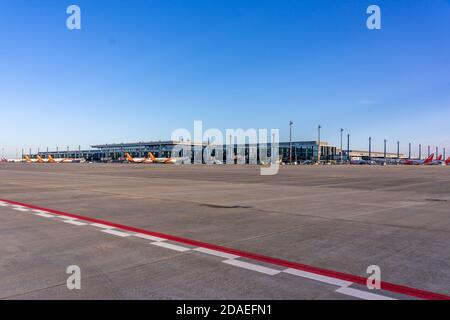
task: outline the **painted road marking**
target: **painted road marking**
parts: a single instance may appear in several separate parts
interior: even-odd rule
[[[253,264],[237,260],[231,259],[230,260],[226,260],[222,262],[224,263],[238,267],[262,273],[270,275],[275,275],[280,273],[282,271],[274,269]]]
[[[48,211],[34,209],[32,211],[36,213],[44,213],[48,214]]]
[[[0,202],[0,206],[5,206],[3,207],[9,206],[9,204],[4,202]]]
[[[99,230],[102,232],[117,236],[122,237],[127,237],[131,235],[128,233],[123,232],[111,229],[102,229],[104,230]]]
[[[369,300],[397,300],[386,296],[376,294],[352,288],[347,287],[343,287],[336,290],[336,292],[347,295],[362,299]]]
[[[162,247],[173,250],[177,251],[182,252],[190,251],[192,249],[184,247],[168,243],[164,242],[151,242],[152,245],[154,245]]]
[[[282,272],[297,276],[314,280],[341,287],[344,287],[352,285],[354,283],[347,281],[338,279],[330,277],[319,275],[317,274],[304,271],[290,268],[287,269]]]
[[[199,247],[192,250],[212,255],[228,259],[235,259],[241,257],[239,256],[222,252],[201,247]]]
[[[157,241],[157,242],[160,241],[165,241],[166,239],[161,238],[139,233],[135,233],[137,234],[132,234],[132,236],[133,236],[144,239],[148,240]]]
[[[106,225],[97,223],[93,223],[89,225],[92,225],[90,226],[98,227],[104,229],[114,229],[116,228]]]
[[[62,219],[65,220],[74,220],[76,219],[71,217],[60,215],[57,216],[57,217]]]
[[[63,222],[79,226],[83,226],[88,224],[81,222],[74,219],[66,219],[68,220],[63,220]]]
[[[45,213],[37,213],[34,215],[46,218],[54,218],[55,216]]]
[[[21,207],[13,207],[13,209],[18,211],[25,212],[29,211],[31,210]]]
[[[257,253],[247,252],[236,249],[177,236],[143,229],[98,219],[90,217],[72,214],[60,211],[3,199],[1,201],[17,207],[28,208],[34,210],[42,210],[54,214],[63,219],[64,222],[80,225],[80,222],[74,220],[78,219],[90,223],[96,223],[108,225],[118,229],[136,234],[141,234],[159,238],[195,247],[218,251],[224,253],[235,255],[248,259],[291,269],[299,270],[318,275],[332,278],[365,286],[368,278],[360,276],[322,268],[282,259],[263,255]],[[450,296],[444,294],[432,292],[393,283],[382,281],[381,286],[382,290],[417,298],[432,300],[450,300]],[[363,298],[390,299],[390,298],[347,287],[343,287],[337,290],[343,294],[356,296]],[[165,243],[161,241],[151,243],[159,246],[173,249],[174,247],[183,248],[183,251],[190,249]],[[237,260],[228,260],[223,262],[231,265],[235,265]],[[245,265],[241,260],[238,264],[241,266]],[[275,270],[278,274],[282,271]],[[261,268],[265,267],[257,266]]]

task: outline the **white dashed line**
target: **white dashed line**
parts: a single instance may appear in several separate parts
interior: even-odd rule
[[[89,224],[92,226],[104,229],[115,229],[115,227],[110,226],[102,224],[96,223],[91,223],[93,224]]]
[[[254,271],[270,275],[275,275],[280,273],[282,271],[274,269],[261,266],[241,261],[232,259],[231,260],[227,260],[222,262],[224,263],[235,266]]]
[[[328,284],[335,285],[340,287],[344,287],[352,285],[354,283],[347,281],[338,279],[321,275],[316,274],[299,270],[290,268],[287,269],[282,272],[286,273],[301,277],[306,278],[317,281],[323,282]]]
[[[35,209],[31,210],[36,213],[44,213],[48,214],[50,212],[47,211]]]
[[[100,231],[106,233],[113,235],[121,237],[127,237],[131,235],[128,233],[123,232],[115,230],[109,229],[104,229]]]
[[[55,216],[45,213],[37,213],[34,215],[46,218],[54,218]]]
[[[56,217],[66,220],[74,220],[77,218],[74,218],[66,216],[59,215]]]
[[[17,211],[26,212],[30,211],[29,209],[22,207],[13,207],[13,209]]]
[[[347,287],[341,287],[343,288],[339,288],[336,292],[347,295],[367,300],[397,300],[392,298],[381,295],[371,293],[360,290]]]
[[[133,235],[133,236],[144,239],[154,241],[165,241],[166,239],[161,238],[149,235],[138,233],[134,234]]]
[[[196,248],[195,247],[194,251],[202,252],[203,253],[212,255],[228,259],[235,259],[241,257],[239,256],[227,253],[209,249],[200,247]]]
[[[63,222],[79,226],[84,226],[88,224],[72,219],[68,220],[64,220]]]
[[[164,242],[153,242],[150,244],[162,247],[173,250],[177,251],[182,252],[190,251],[192,249],[184,247],[168,243]]]

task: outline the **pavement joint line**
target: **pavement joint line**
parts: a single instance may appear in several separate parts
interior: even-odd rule
[[[155,242],[151,242],[150,244],[157,246],[162,247],[173,250],[177,251],[182,252],[190,251],[192,249],[185,247],[176,245],[165,242],[159,241]]]
[[[122,237],[126,237],[130,236],[130,234],[125,232],[115,230],[111,229],[103,229],[99,231],[101,231],[101,232],[117,236]]]
[[[273,257],[261,255],[256,253],[241,251],[237,249],[230,248],[186,238],[170,235],[115,223],[90,217],[72,214],[60,211],[17,202],[3,199],[0,200],[17,207],[41,210],[54,214],[63,219],[62,221],[68,223],[76,225],[88,225],[77,220],[93,223],[104,224],[125,231],[157,237],[162,239],[189,245],[208,249],[239,256],[248,259],[307,272],[322,276],[333,278],[366,286],[367,279],[363,277],[332,270],[325,269]],[[432,300],[450,300],[450,296],[444,294],[432,292],[387,282],[381,282],[381,289],[387,291],[418,298]],[[393,299],[388,297],[367,292],[343,286],[335,292],[368,299]],[[222,262],[230,265],[234,265],[253,270],[257,268],[271,273],[278,274],[284,271],[260,266],[237,260],[231,259]],[[188,251],[192,249],[183,247],[160,241],[150,243],[150,244],[179,251]]]
[[[398,300],[393,298],[392,298],[382,295],[372,293],[352,288],[348,287],[342,287],[338,289],[335,292],[350,296],[366,300]]]
[[[258,272],[270,275],[276,275],[282,272],[280,271],[282,270],[278,270],[258,265],[246,262],[233,259],[229,259],[229,260],[222,261],[223,263],[242,268],[249,270]]]

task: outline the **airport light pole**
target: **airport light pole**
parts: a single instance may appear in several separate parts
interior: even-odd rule
[[[342,127],[340,130],[340,145],[341,153],[340,151],[341,161],[341,165],[343,162],[343,133],[344,129]]]
[[[386,164],[387,158],[387,139],[384,139],[384,158]]]
[[[320,136],[321,132],[321,128],[322,128],[320,124],[318,127],[318,156],[317,161],[320,165],[321,157],[321,147],[320,142],[321,144],[321,138]]]
[[[401,158],[400,157],[400,141],[397,141],[397,159]]]
[[[423,145],[419,144],[419,160],[422,159],[422,146]]]
[[[293,121],[289,121],[289,127],[290,133],[289,138],[290,136],[289,140],[290,139],[289,141],[290,145],[289,158],[289,162],[292,163],[292,127],[294,123]]]
[[[436,154],[435,152],[436,157],[440,156],[438,155],[439,151],[438,152],[438,147],[436,147]]]
[[[445,162],[446,158],[446,149],[444,146],[443,151],[443,159]]]
[[[373,138],[369,137],[369,160],[371,160],[371,149],[372,139]]]
[[[350,134],[347,134],[347,155],[349,162],[350,160]]]
[[[408,159],[411,159],[411,143],[409,143],[409,150],[408,155]]]
[[[429,157],[431,152],[431,148],[429,144],[428,146],[428,157]]]

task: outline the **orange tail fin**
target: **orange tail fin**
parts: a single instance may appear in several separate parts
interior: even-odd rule
[[[150,151],[148,155],[151,160],[155,160],[156,159],[152,152],[151,153]]]

